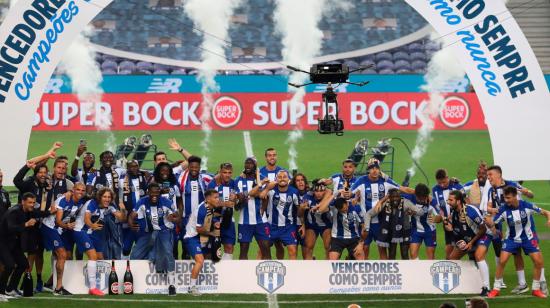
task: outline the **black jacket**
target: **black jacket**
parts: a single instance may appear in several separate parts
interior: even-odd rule
[[[42,187],[37,184],[34,176],[32,176],[25,178],[26,175],[30,169],[25,164],[19,171],[14,178],[13,181],[14,184],[19,191],[19,201],[22,195],[27,192],[31,192],[31,193],[35,194],[37,203],[41,203],[41,197],[43,192],[46,187]]]
[[[21,234],[25,229],[25,224],[28,219],[26,213],[24,212],[21,203],[11,207],[8,210],[0,220],[0,239],[2,240],[3,244],[9,246],[7,247],[12,247],[16,244],[20,243]]]
[[[9,194],[6,190],[1,187],[0,188],[0,220],[3,215],[8,209],[11,205]]]

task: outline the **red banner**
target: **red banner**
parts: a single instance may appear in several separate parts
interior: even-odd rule
[[[94,105],[88,102],[79,102],[76,96],[67,94],[45,94],[35,116],[34,130],[96,130],[93,113],[106,112],[112,115],[112,130],[200,130],[201,105],[202,96],[198,94],[105,94],[102,98],[102,102]],[[232,93],[215,96],[215,101],[212,111],[211,127],[216,129],[253,130],[288,130],[299,122],[305,130],[317,130],[317,119],[325,114],[320,92],[307,94],[294,113],[289,112],[290,93]],[[345,130],[416,130],[421,124],[419,116],[427,104],[428,93],[340,93],[338,96],[339,116],[344,122]],[[478,99],[474,93],[451,93],[446,96],[444,106],[435,120],[435,129],[440,130],[456,129],[471,130],[483,130],[487,129]]]

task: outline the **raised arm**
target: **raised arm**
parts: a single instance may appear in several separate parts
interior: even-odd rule
[[[328,211],[329,209],[330,201],[331,203],[333,195],[332,191],[327,189],[323,198],[319,204],[313,208],[312,209],[313,212],[318,212],[323,213]]]
[[[76,156],[71,165],[71,175],[74,177],[76,177],[78,173],[78,167],[79,161],[83,153],[85,153],[87,150],[87,146],[83,144],[80,144],[77,149]]]
[[[187,160],[192,154],[185,149],[186,148],[181,147],[179,143],[177,142],[175,138],[172,138],[168,139],[168,144],[171,150],[177,151],[178,152]]]
[[[45,163],[50,159],[55,159],[57,150],[62,147],[63,144],[60,142],[55,142],[49,150],[45,153],[39,156],[29,159],[29,161],[37,165],[40,164]]]
[[[21,191],[26,191],[24,179],[29,170],[33,169],[33,168],[37,165],[29,160],[18,172],[15,176],[13,180],[13,182],[17,189]]]

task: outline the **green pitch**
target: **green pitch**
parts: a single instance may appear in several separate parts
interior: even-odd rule
[[[434,175],[436,168],[446,168],[451,175],[465,182],[474,179],[478,160],[483,159],[492,164],[492,155],[488,132],[470,132],[434,132],[433,140],[420,164],[428,175],[430,187],[435,183]],[[219,307],[266,307],[270,303],[265,295],[204,295],[198,299],[184,294],[173,298],[153,295],[98,299],[84,296],[75,296],[68,299],[53,298],[50,294],[11,302],[5,306],[32,307],[53,307],[61,305],[65,307],[95,307],[102,305],[121,307],[128,305],[166,307],[170,306],[201,307],[208,305]],[[300,172],[304,172],[310,180],[317,177],[325,177],[340,171],[341,162],[348,156],[357,140],[367,138],[373,146],[380,137],[401,137],[412,149],[417,132],[389,131],[368,131],[363,132],[346,132],[343,137],[320,135],[315,132],[305,132],[297,147],[299,155],[297,161]],[[441,302],[447,301],[454,302],[459,307],[464,307],[464,299],[469,296],[445,295],[317,295],[313,296],[277,295],[277,302],[279,307],[313,307],[321,305],[325,307],[346,307],[351,303],[357,303],[364,307],[385,307],[397,304],[412,307],[438,307]],[[68,155],[70,162],[74,157],[80,139],[87,139],[90,151],[98,154],[104,149],[108,134],[95,132],[34,132],[31,138],[29,157],[44,153],[54,141],[61,141],[65,143],[59,154]],[[213,131],[208,166],[213,173],[221,162],[232,162],[236,173],[240,172],[246,155],[242,131]],[[154,143],[173,160],[179,159],[179,153],[169,151],[167,144],[167,138],[175,138],[193,154],[203,155],[200,143],[204,135],[199,131],[165,131],[152,133]],[[251,136],[254,153],[262,165],[264,149],[272,146],[278,150],[279,165],[287,167],[287,157],[286,132],[274,131],[252,131]],[[511,296],[509,292],[517,283],[513,262],[509,262],[505,276],[505,281],[509,287],[501,293],[507,296],[490,300],[491,307],[515,307],[522,305],[533,307],[548,307],[550,301],[534,298],[529,295]],[[394,179],[401,183],[407,169],[412,164],[409,154],[403,145],[394,141],[395,153]],[[528,181],[523,184],[535,193],[534,201],[544,208],[550,209],[550,183],[545,181]],[[550,233],[542,216],[535,218],[547,269],[550,268]],[[139,136],[146,132],[136,131],[114,133],[118,144],[130,135]],[[444,258],[442,229],[439,225],[437,258]],[[494,254],[491,247],[487,260],[490,266],[492,283],[494,271]],[[532,268],[530,260],[525,258],[527,280],[530,286]],[[321,259],[324,253],[319,240],[315,249],[316,258]],[[425,181],[421,173],[417,172],[410,185]],[[253,245],[248,257],[254,258],[257,250]],[[50,269],[45,267],[44,276],[49,275]],[[425,258],[421,247],[420,259]],[[238,244],[234,254],[238,258]]]

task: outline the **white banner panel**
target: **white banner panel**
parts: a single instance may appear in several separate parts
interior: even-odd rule
[[[495,163],[503,168],[505,178],[517,180],[543,180],[550,179],[550,144],[539,137],[550,131],[550,94],[541,69],[534,53],[521,29],[501,0],[405,0],[413,7],[431,24],[440,35],[453,42],[452,47],[474,86],[482,107],[489,130]]]
[[[12,181],[19,168],[25,163],[30,135],[33,122],[33,118],[44,90],[55,68],[65,52],[76,37],[94,17],[113,0],[20,0],[9,11],[0,28],[0,145],[3,149],[0,153],[0,167],[4,172],[4,185],[12,185]]]
[[[198,278],[199,291],[206,293],[227,293],[232,294],[255,293],[299,294],[459,294],[474,294],[480,292],[482,285],[480,275],[474,263],[469,261],[420,261],[416,260],[406,261],[283,261],[250,260],[246,261],[222,261],[216,264],[206,262]],[[192,261],[176,261],[176,276],[172,278],[166,274],[155,273],[153,264],[148,261],[138,260],[130,262],[134,281],[134,292],[138,294],[166,294],[170,280],[175,285],[178,293],[186,293],[189,285],[192,265]],[[66,289],[75,294],[87,294],[88,290],[85,265],[86,261],[68,261],[65,265],[63,284]],[[107,293],[111,261],[98,261],[97,270],[97,287]],[[126,266],[126,260],[116,261],[115,267],[121,286]]]

